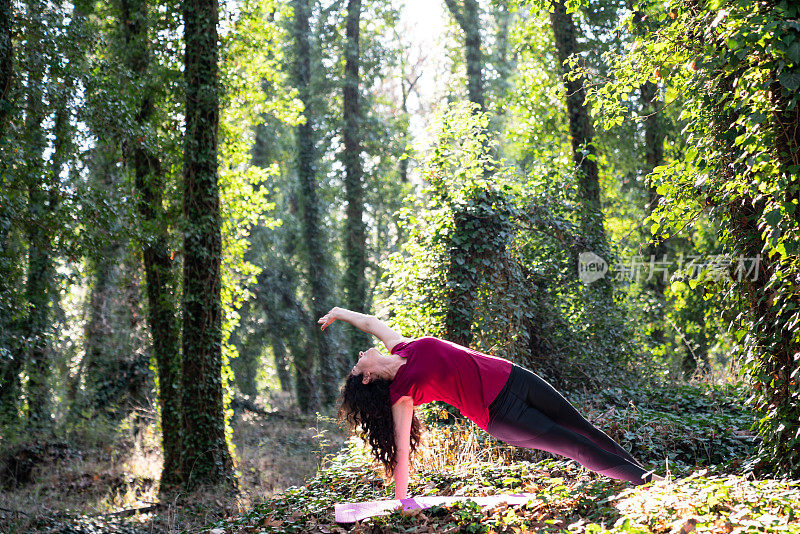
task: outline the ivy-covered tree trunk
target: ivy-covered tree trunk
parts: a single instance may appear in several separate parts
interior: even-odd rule
[[[17,232],[11,232],[11,222],[4,213],[0,221],[0,269],[0,425],[8,425],[18,422],[19,408],[18,402],[21,395],[20,373],[23,367],[24,357],[21,347],[22,340],[21,331],[24,315],[21,308],[24,269],[22,265],[24,254]]]
[[[298,197],[307,264],[307,275],[309,286],[309,309],[313,317],[322,317],[331,307],[329,286],[325,278],[329,264],[320,214],[321,203],[317,191],[317,171],[318,161],[314,130],[315,118],[311,90],[311,37],[310,23],[311,5],[310,0],[294,0],[292,4],[294,9],[294,25],[295,55],[293,69],[294,81],[304,106],[305,122],[296,128],[296,169],[299,185]],[[315,321],[311,321],[307,353],[296,359],[298,398],[301,409],[306,410],[315,409],[322,402],[329,404],[336,398],[341,369],[339,362],[340,355],[334,353],[332,344],[316,325]]]
[[[444,319],[445,335],[449,340],[467,346],[471,344],[473,337],[472,326],[476,322],[475,309],[480,293],[486,290],[488,281],[491,277],[492,262],[505,254],[506,242],[511,231],[509,215],[504,207],[506,200],[503,195],[482,187],[470,191],[465,205],[454,207],[453,216],[454,229],[449,236],[449,262],[446,285],[448,289],[446,314]]]
[[[445,0],[448,9],[464,33],[465,39],[465,54],[469,100],[479,106],[481,110],[485,110],[484,84],[483,79],[483,57],[481,49],[480,20],[480,7],[477,0],[462,0],[460,5],[457,0]]]
[[[29,418],[34,425],[41,426],[48,424],[50,416],[50,390],[48,381],[50,366],[48,359],[48,332],[52,319],[50,311],[51,290],[50,285],[52,271],[51,228],[47,220],[51,212],[50,197],[47,189],[49,172],[44,168],[43,159],[46,142],[43,124],[45,116],[43,87],[45,66],[37,34],[27,34],[26,61],[28,66],[25,128],[29,144],[25,151],[24,171],[27,184],[28,202],[30,221],[27,228],[28,252],[28,266],[25,292],[26,300],[30,307],[24,325],[24,336],[28,339],[27,344]],[[38,1],[30,4],[31,15],[34,19],[41,15],[43,7]]]
[[[5,425],[10,425],[16,423],[18,418],[18,403],[20,396],[20,384],[19,373],[21,372],[23,360],[20,356],[19,351],[10,346],[3,347],[8,350],[7,360],[0,367],[0,424]]]
[[[183,185],[183,234],[184,240],[183,289],[182,374],[181,386],[182,438],[181,472],[184,483],[190,488],[200,484],[235,483],[232,467],[232,461],[225,437],[221,344],[221,251],[220,204],[217,176],[217,139],[219,119],[218,70],[218,6],[216,0],[185,0],[183,4],[185,51],[184,79],[186,92]]]
[[[468,346],[472,338],[471,332],[474,314],[474,297],[479,285],[477,276],[480,266],[476,263],[475,250],[479,244],[463,238],[473,233],[476,224],[481,224],[467,211],[454,213],[455,230],[450,248],[450,261],[447,274],[447,284],[449,288],[447,308],[445,319],[445,334],[449,340]],[[480,7],[477,0],[445,0],[448,9],[464,34],[465,60],[466,64],[468,97],[469,101],[478,105],[481,112],[485,109],[485,103],[483,77],[483,57],[481,49],[480,20]]]
[[[114,285],[114,271],[120,260],[120,247],[118,243],[111,241],[100,246],[97,251],[92,251],[87,263],[93,268],[93,281],[88,303],[89,317],[85,331],[84,376],[86,388],[94,408],[103,411],[109,401],[109,384],[114,381],[118,370],[116,365],[120,356],[114,353],[108,341],[112,334],[112,324],[109,320],[112,306],[110,302]],[[116,159],[113,163],[103,164],[95,168],[91,180],[97,182],[96,186],[101,195],[114,194],[112,173],[116,172]],[[95,148],[93,159],[99,159],[105,156],[103,148]]]
[[[605,238],[600,200],[599,178],[595,147],[592,143],[594,134],[588,107],[585,103],[586,95],[582,79],[569,79],[569,69],[563,64],[567,59],[578,51],[575,26],[572,16],[567,11],[563,1],[552,2],[553,10],[550,14],[551,23],[559,65],[562,72],[562,81],[565,87],[569,129],[573,151],[573,159],[578,171],[578,181],[579,191],[584,207],[581,220],[583,233],[593,239],[598,249],[604,249]]]
[[[316,245],[317,213],[315,181],[316,153],[313,135],[310,83],[311,76],[310,11],[309,0],[294,0],[292,4],[294,12],[294,36],[295,46],[293,70],[294,82],[304,106],[305,122],[296,128],[296,157],[295,164],[299,185],[299,193],[298,198],[303,217],[302,224],[306,238],[313,238]],[[320,336],[312,332],[308,344],[308,349],[295,355],[296,383],[298,404],[303,411],[308,411],[317,407],[320,401],[314,378],[316,371],[316,362],[319,351]],[[307,242],[309,253],[313,250],[312,244]],[[309,271],[315,270],[309,258]],[[311,272],[307,275],[312,281],[314,277]]]
[[[664,145],[665,134],[661,118],[663,103],[659,97],[657,84],[647,81],[640,89],[642,108],[641,112],[644,118],[644,165],[642,169],[643,175],[648,175],[657,167],[664,163]],[[653,277],[646,282],[650,290],[659,302],[662,310],[664,306],[664,294],[666,283],[661,275]],[[651,241],[647,245],[644,255],[645,262],[652,256],[657,262],[661,260],[666,252],[667,248],[663,240]],[[646,212],[648,216],[654,212],[659,203],[660,196],[657,192],[655,186],[651,184],[647,186],[647,199]],[[653,330],[652,337],[653,342],[657,344],[663,343],[664,333],[662,328],[658,327]]]
[[[760,257],[755,275],[743,277],[740,284],[752,314],[752,334],[758,341],[758,349],[744,364],[753,378],[755,406],[764,417],[756,424],[763,441],[759,453],[765,470],[797,476],[800,472],[800,405],[798,401],[800,366],[796,357],[800,352],[800,336],[790,328],[795,326],[800,302],[795,283],[787,279],[777,283],[776,271],[788,271],[792,261],[796,266],[797,256],[789,255],[782,260],[778,254],[768,255],[763,253],[770,247],[764,237],[763,224],[772,217],[766,209],[766,195],[755,198],[743,194],[725,207],[730,223],[730,233],[736,252],[747,258]],[[785,205],[800,205],[800,181],[797,171],[800,166],[800,110],[785,93],[776,80],[770,89],[773,116],[766,126],[774,133],[772,151],[777,167],[775,180],[780,179],[783,185],[781,202]],[[713,119],[716,141],[724,153],[738,154],[732,140],[746,132],[737,122],[741,112],[721,101]],[[735,161],[731,156],[719,164],[725,182],[734,180],[737,173],[747,175],[746,163]],[[733,79],[726,79],[723,88],[728,92],[733,92]]]
[[[160,487],[167,488],[180,482],[181,427],[180,388],[181,362],[177,307],[175,299],[175,276],[169,248],[169,237],[163,206],[164,174],[159,156],[150,147],[154,144],[147,139],[149,123],[155,111],[154,95],[155,89],[148,75],[150,60],[147,2],[143,0],[120,0],[120,16],[126,48],[123,52],[126,65],[134,76],[132,91],[139,96],[136,118],[139,134],[127,140],[130,149],[129,160],[133,168],[134,182],[137,194],[137,211],[143,222],[142,254],[145,272],[148,306],[147,320],[153,342],[153,355],[158,375],[158,394],[160,405],[163,463]]]
[[[346,292],[346,308],[365,313],[367,294],[367,286],[365,274],[367,259],[366,226],[363,219],[364,199],[363,169],[361,159],[361,136],[360,132],[361,112],[359,101],[359,87],[360,83],[359,70],[360,53],[359,44],[359,28],[361,12],[361,0],[348,0],[347,7],[345,56],[343,98],[343,136],[344,148],[343,159],[345,170],[345,192],[347,203],[346,213],[345,244],[346,267],[343,284]],[[366,334],[355,328],[350,328],[350,351],[363,350],[369,347],[371,341]]]
[[[3,141],[9,118],[12,107],[11,96],[11,90],[14,71],[14,55],[12,31],[13,19],[13,5],[11,0],[0,0],[0,142]]]
[[[444,324],[445,336],[448,340],[468,347],[472,339],[472,327],[474,316],[474,300],[480,283],[477,262],[477,251],[483,249],[482,244],[476,238],[477,230],[481,228],[482,221],[467,209],[453,213],[455,230],[450,238],[450,263],[447,270],[447,285],[449,289],[447,297],[447,307]]]

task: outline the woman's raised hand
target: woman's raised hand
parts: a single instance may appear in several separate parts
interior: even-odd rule
[[[335,314],[339,309],[338,307],[334,307],[324,316],[318,320],[318,324],[321,324],[321,330],[325,331],[325,328],[334,322],[338,318]]]

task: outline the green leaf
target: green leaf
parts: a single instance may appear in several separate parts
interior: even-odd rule
[[[779,207],[771,210],[764,215],[764,217],[768,224],[772,227],[776,227],[781,218],[781,210]]]
[[[796,69],[791,70],[785,70],[780,74],[779,79],[780,84],[784,87],[791,91],[797,91],[800,86],[800,72]]]
[[[800,62],[800,41],[794,41],[788,48],[786,52],[788,58],[792,60],[792,62],[796,63]]]

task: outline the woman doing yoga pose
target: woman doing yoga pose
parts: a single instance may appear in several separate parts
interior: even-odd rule
[[[435,400],[443,401],[459,409],[464,416],[498,439],[515,446],[538,449],[568,457],[596,472],[639,485],[662,478],[644,469],[625,449],[588,421],[552,386],[536,374],[507,360],[434,337],[406,338],[375,317],[336,307],[318,321],[323,330],[338,318],[380,339],[390,353],[387,357],[373,347],[361,353],[342,389],[339,417],[347,420],[352,428],[360,428],[378,460],[395,480],[395,498],[406,499],[410,455],[417,447],[420,437],[420,425],[413,407]]]

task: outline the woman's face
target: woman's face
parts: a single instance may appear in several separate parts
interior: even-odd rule
[[[362,381],[365,385],[374,378],[377,378],[376,372],[380,366],[380,359],[385,357],[374,347],[367,350],[368,351],[359,352],[359,359],[353,368],[351,372],[352,375],[364,374]]]

